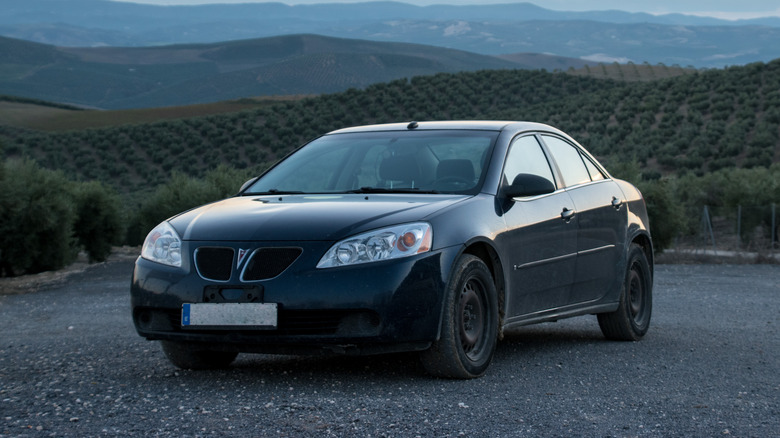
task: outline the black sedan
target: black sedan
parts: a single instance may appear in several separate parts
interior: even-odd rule
[[[424,367],[435,376],[470,379],[486,372],[503,331],[507,328],[595,313],[604,336],[617,340],[640,340],[648,330],[652,305],[653,252],[645,203],[639,191],[629,183],[615,179],[581,146],[562,131],[536,122],[418,122],[357,127],[330,132],[301,147],[260,176],[247,182],[236,196],[191,210],[166,220],[149,233],[135,267],[131,288],[133,321],[140,336],[159,341],[171,363],[183,368],[227,367],[240,352],[299,354],[369,354],[418,350]]]

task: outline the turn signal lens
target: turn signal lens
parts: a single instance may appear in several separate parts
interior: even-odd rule
[[[420,238],[422,233],[418,230],[413,230],[415,231],[410,231],[405,233],[400,237],[398,245],[398,249],[402,251],[407,251],[411,248],[413,248]]]

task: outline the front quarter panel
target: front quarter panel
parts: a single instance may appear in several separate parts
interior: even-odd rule
[[[430,216],[426,219],[433,225],[434,237],[433,248],[445,248],[455,246],[465,247],[466,244],[476,239],[493,242],[495,238],[503,229],[505,225],[503,220],[497,213],[494,197],[490,195],[480,194],[441,210]]]

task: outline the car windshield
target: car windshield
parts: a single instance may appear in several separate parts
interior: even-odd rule
[[[444,193],[477,194],[481,185],[498,131],[456,130],[432,131],[391,131],[364,133],[347,133],[326,135],[306,145],[272,168],[245,191],[243,195],[264,194],[353,193]]]

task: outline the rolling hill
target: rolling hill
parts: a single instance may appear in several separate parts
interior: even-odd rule
[[[312,97],[308,95],[265,96],[244,98],[201,104],[147,108],[111,110],[87,110],[71,106],[31,99],[0,95],[0,125],[46,131],[57,132],[96,128],[104,128],[132,124],[140,124],[229,113],[270,106],[283,102],[291,102]],[[565,70],[565,74],[601,79],[610,79],[618,81],[633,81],[646,82],[686,75],[696,74],[698,70],[664,65],[607,64],[591,65],[573,59],[552,57],[535,54],[507,55],[516,59],[513,60],[522,64],[540,63],[546,70],[561,71],[567,65],[584,65],[579,68],[570,67]]]
[[[208,44],[128,48],[63,48],[0,37],[0,93],[100,108],[132,108],[180,105],[258,96],[331,93],[401,78],[438,73],[508,68],[538,68],[521,60],[510,60],[449,49],[405,43],[386,43],[325,37],[313,35],[286,36]],[[534,57],[534,62],[545,59],[549,62],[566,63],[558,57]]]
[[[124,192],[142,192],[168,180],[174,171],[199,176],[220,164],[259,171],[303,142],[329,130],[359,124],[409,120],[452,119],[490,119],[529,120],[549,123],[570,133],[607,164],[635,162],[649,180],[670,174],[701,174],[721,169],[767,167],[780,161],[780,60],[721,70],[707,70],[659,80],[640,82],[616,81],[569,74],[522,70],[486,70],[475,72],[445,73],[372,85],[367,88],[277,103],[239,112],[96,129],[46,133],[0,125],[0,141],[5,157],[31,157],[46,168],[59,169],[77,180],[101,180]]]

